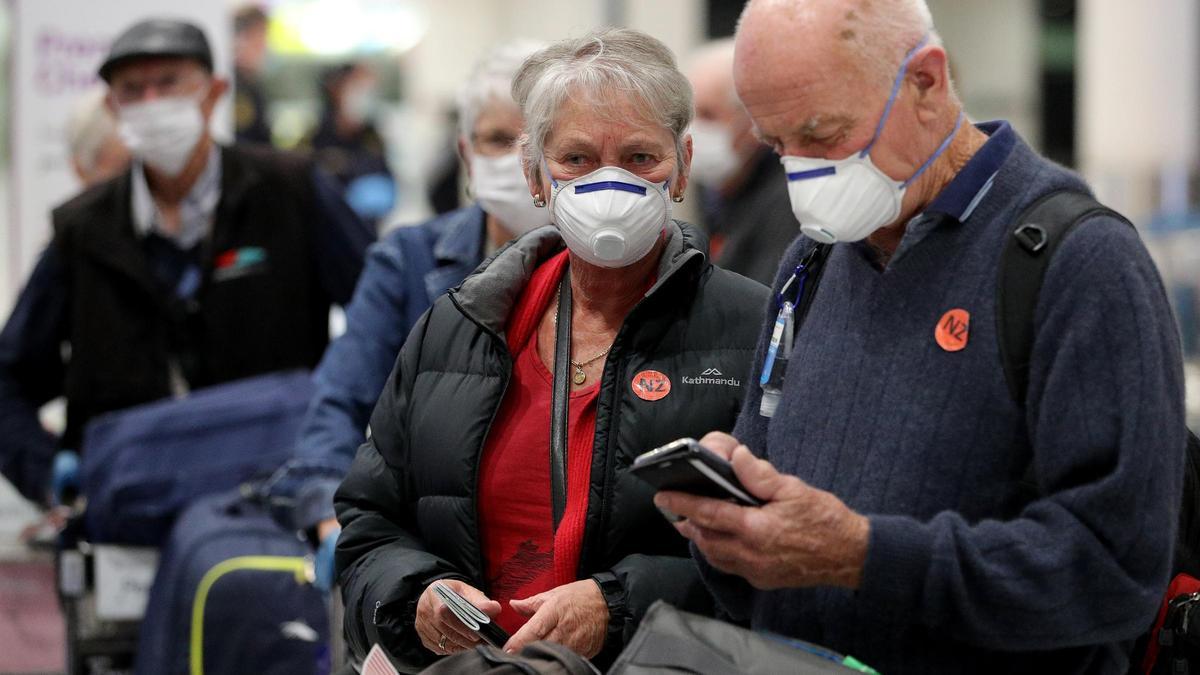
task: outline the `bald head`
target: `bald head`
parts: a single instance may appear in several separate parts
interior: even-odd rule
[[[786,49],[799,61],[836,69],[844,75],[855,73],[867,84],[883,87],[889,86],[904,53],[925,36],[930,36],[930,44],[941,45],[925,0],[750,0],[740,20],[738,33],[739,69],[753,61],[762,49],[747,49],[748,45]]]
[[[743,13],[736,38],[734,71],[736,90],[762,139],[782,156],[842,160],[857,152],[867,154],[875,168],[899,184],[914,178],[930,158],[937,157],[958,132],[961,108],[950,82],[946,58],[924,0],[751,0]],[[904,210],[916,205],[940,179],[927,172],[915,189],[906,191]]]

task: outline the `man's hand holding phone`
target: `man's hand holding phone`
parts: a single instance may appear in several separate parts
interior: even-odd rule
[[[694,544],[717,570],[743,577],[759,589],[831,585],[857,588],[869,541],[869,520],[851,509],[831,493],[812,487],[797,477],[781,473],[728,434],[712,432],[699,442],[714,454],[728,460],[739,485],[754,498],[763,502],[761,506],[743,506],[727,500],[668,490],[657,493],[653,501],[658,508],[684,518],[673,526]]]
[[[638,456],[632,465],[631,473],[660,490],[683,492],[704,497],[731,500],[746,506],[759,506],[762,502],[748,492],[735,474],[726,456],[715,452],[690,438],[682,438]],[[671,514],[663,512],[665,516],[674,521]]]

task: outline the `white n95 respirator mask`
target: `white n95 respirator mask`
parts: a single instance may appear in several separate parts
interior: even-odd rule
[[[550,217],[546,210],[535,206],[522,170],[520,154],[514,152],[492,158],[473,153],[470,161],[472,193],[484,211],[496,217],[513,236],[519,236],[533,229],[549,224]]]
[[[162,98],[120,106],[118,113],[118,129],[122,139],[133,155],[150,166],[170,176],[177,176],[182,172],[205,130],[205,122],[198,100],[188,96]]]
[[[651,183],[619,167],[605,166],[584,176],[565,182],[558,182],[551,177],[552,190],[549,204],[553,221],[558,228],[571,252],[590,264],[608,268],[618,268],[630,265],[648,255],[671,217],[671,201],[668,181],[661,184]]]
[[[892,180],[873,163],[870,152],[881,133],[897,96],[911,57],[929,41],[927,37],[905,55],[883,112],[871,139],[863,150],[839,160],[790,156],[780,158],[787,176],[790,202],[803,234],[821,243],[850,242],[862,240],[899,217],[903,198],[908,187],[946,150],[962,122],[961,112],[952,130],[933,154],[905,181]]]
[[[724,125],[704,120],[697,120],[692,123],[690,131],[693,141],[693,155],[689,172],[689,177],[708,189],[719,189],[736,173],[743,163],[734,150],[732,135]]]

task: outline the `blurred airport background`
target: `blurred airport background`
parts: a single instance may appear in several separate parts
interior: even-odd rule
[[[453,95],[474,61],[495,44],[523,37],[549,41],[605,24],[631,26],[651,33],[673,48],[683,63],[706,40],[732,34],[743,2],[736,0],[273,0],[250,5],[232,0],[8,0],[0,5],[0,178],[0,315],[7,316],[16,294],[48,237],[49,209],[81,188],[69,162],[68,127],[81,124],[77,102],[99,90],[94,71],[112,36],[133,21],[149,15],[185,16],[203,25],[218,52],[217,71],[234,81],[235,92],[218,116],[217,138],[232,139],[236,131],[280,147],[312,150],[345,187],[348,201],[383,231],[456,207],[466,196],[454,147]],[[1006,117],[1035,148],[1086,175],[1101,199],[1135,221],[1160,267],[1178,318],[1189,365],[1189,413],[1194,429],[1200,418],[1200,2],[1190,0],[929,0],[969,116],[977,121]],[[45,617],[30,609],[53,583],[22,562],[28,552],[15,542],[18,530],[31,520],[34,511],[0,483],[0,631],[0,672],[53,671],[54,648],[11,650],[11,644],[57,639],[45,633]],[[695,200],[687,200],[680,216],[694,216]],[[32,654],[33,662],[11,662],[17,653]]]

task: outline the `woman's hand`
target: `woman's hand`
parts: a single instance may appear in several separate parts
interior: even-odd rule
[[[563,645],[588,658],[594,657],[603,647],[609,619],[609,610],[598,585],[590,578],[561,586],[522,600],[513,599],[510,603],[511,607],[522,615],[531,617],[527,623],[513,635],[504,647],[504,651],[517,652],[527,644],[540,640],[549,640]]]
[[[415,627],[424,646],[435,654],[442,655],[450,654],[469,649],[480,642],[480,638],[460,622],[451,611],[436,595],[433,590],[433,584],[429,585],[419,598],[416,612]],[[450,579],[443,579],[433,583],[443,583],[490,617],[494,618],[502,611],[499,603],[490,599],[479,590],[461,581]]]

